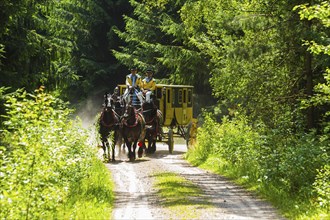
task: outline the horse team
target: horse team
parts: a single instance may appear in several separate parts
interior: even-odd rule
[[[153,101],[149,102],[143,102],[142,105],[133,105],[131,101],[127,101],[122,96],[115,92],[113,94],[107,93],[104,96],[104,101],[103,108],[100,115],[98,123],[99,127],[99,132],[102,144],[102,148],[104,152],[104,159],[108,162],[115,161],[115,146],[117,145],[121,146],[123,139],[128,151],[128,157],[130,161],[134,161],[136,158],[136,150],[138,146],[138,157],[141,158],[144,151],[147,153],[154,153],[156,150],[156,145],[157,137],[161,138],[162,134],[162,129],[163,117],[161,111],[156,106]],[[111,141],[109,142],[110,134],[113,134]],[[148,146],[145,145],[147,139]]]

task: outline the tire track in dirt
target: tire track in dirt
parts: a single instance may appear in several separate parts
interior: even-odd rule
[[[191,181],[202,189],[204,193],[203,198],[208,200],[211,204],[213,208],[206,208],[201,212],[202,214],[199,219],[218,219],[222,220],[233,219],[273,219],[283,219],[269,203],[256,197],[242,188],[232,183],[225,178],[190,165],[186,161],[181,158],[186,149],[185,145],[175,145],[173,154],[168,154],[167,145],[159,143],[155,154],[147,157],[146,156],[133,162],[128,162],[126,154],[122,154],[117,157],[117,161],[106,165],[111,172],[115,185],[115,206],[113,212],[113,219],[168,219],[173,217],[168,210],[160,205],[160,199],[157,195],[156,191],[153,187],[153,174],[161,172],[174,172]]]
[[[113,178],[115,181],[115,191],[116,199],[114,211],[113,215],[114,219],[153,219],[150,210],[147,199],[146,192],[145,192],[143,179],[138,178],[136,175],[136,167],[132,164],[125,162],[121,161],[120,163],[112,164],[113,165],[107,164],[108,168],[112,171]]]

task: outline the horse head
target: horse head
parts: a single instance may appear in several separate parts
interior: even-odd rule
[[[123,116],[124,119],[128,119],[132,117],[135,117],[136,113],[136,109],[135,108],[132,104],[131,102],[129,103],[125,106],[125,110]]]
[[[143,115],[145,119],[147,124],[151,123],[157,116],[157,109],[156,105],[152,102],[148,103],[149,102],[144,102],[142,106],[143,111]]]
[[[105,93],[104,96],[104,101],[103,105],[104,111],[109,111],[111,107],[111,95],[109,93]]]

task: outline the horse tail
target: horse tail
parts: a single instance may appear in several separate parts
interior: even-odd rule
[[[158,108],[157,113],[157,117],[159,125],[163,125],[163,114],[162,113]]]

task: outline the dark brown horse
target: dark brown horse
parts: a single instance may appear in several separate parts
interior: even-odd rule
[[[111,95],[109,100],[111,104],[111,106],[114,110],[116,115],[119,119],[120,122],[120,119],[123,115],[125,111],[125,102],[122,96],[120,95],[119,94],[119,90],[117,86],[114,90],[114,93]],[[121,149],[125,150],[125,146],[123,138],[121,132],[116,132],[115,135],[116,144],[119,148],[119,150]],[[124,148],[121,148],[122,147]]]
[[[163,119],[162,112],[159,110],[157,108],[153,102],[149,103],[145,102],[142,107],[143,109],[143,115],[145,119],[146,125],[146,133],[145,138],[148,142],[148,147],[146,150],[147,153],[154,153],[156,150],[156,145],[157,137],[158,135],[162,135],[162,131]],[[143,147],[146,148],[144,141],[143,143]]]
[[[112,161],[115,161],[115,148],[116,138],[119,134],[119,118],[115,111],[113,109],[111,105],[111,95],[109,94],[105,94],[104,99],[104,106],[99,118],[99,133],[101,138],[104,159],[108,162],[111,161],[110,158],[110,144],[108,140],[111,132],[113,132],[112,139],[111,149],[112,151]]]
[[[137,112],[137,111],[134,106],[132,106],[130,102],[129,104],[127,104],[125,108],[125,112],[121,120],[122,132],[123,137],[126,145],[128,149],[128,157],[130,161],[134,161],[136,158],[136,150],[137,144],[138,142],[142,142],[144,141],[145,133],[145,121],[141,113]],[[138,156],[142,158],[142,154],[143,150],[142,147],[140,147],[138,152]]]

